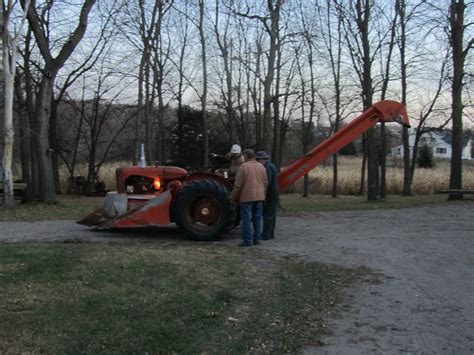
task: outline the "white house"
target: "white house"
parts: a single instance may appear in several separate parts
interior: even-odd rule
[[[452,132],[449,130],[434,129],[426,132],[421,136],[418,146],[419,147],[426,144],[432,148],[434,158],[442,158],[451,159],[451,152]],[[471,160],[472,158],[471,154],[472,150],[472,137],[464,137],[463,142],[462,159]],[[402,145],[391,148],[391,155],[395,158],[401,158],[403,155],[403,146]],[[415,139],[415,130],[410,130],[409,139],[410,152],[412,151]]]

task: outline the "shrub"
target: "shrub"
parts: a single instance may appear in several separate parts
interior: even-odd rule
[[[421,146],[418,153],[417,162],[418,167],[423,168],[434,168],[433,152],[432,148],[426,144]]]

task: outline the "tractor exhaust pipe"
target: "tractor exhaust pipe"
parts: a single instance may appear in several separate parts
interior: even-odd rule
[[[140,168],[145,168],[146,164],[145,159],[145,154],[144,145],[142,142],[141,147],[140,162],[139,164]]]

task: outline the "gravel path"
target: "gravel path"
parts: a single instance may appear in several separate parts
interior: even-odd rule
[[[467,202],[438,207],[429,207],[394,210],[323,213],[310,217],[282,217],[278,220],[277,239],[267,242],[261,247],[278,254],[292,254],[317,262],[332,263],[348,267],[366,266],[379,275],[380,282],[374,283],[361,282],[346,292],[346,299],[337,318],[329,322],[333,335],[325,339],[326,346],[322,348],[307,347],[304,352],[308,354],[325,352],[330,353],[439,353],[474,354],[474,203]],[[32,223],[0,222],[0,242],[77,240],[86,241],[128,241],[132,240],[173,241],[184,239],[172,229],[157,233],[148,231],[119,233],[95,232],[69,221],[50,221]],[[223,243],[238,244],[237,229]]]

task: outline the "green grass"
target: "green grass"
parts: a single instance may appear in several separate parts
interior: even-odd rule
[[[312,195],[308,198],[304,198],[299,194],[283,194],[281,198],[282,213],[288,215],[297,215],[307,213],[313,213],[329,211],[388,209],[413,207],[436,204],[454,203],[447,201],[447,195],[417,195],[408,197],[404,197],[396,195],[391,195],[384,199],[374,202],[367,202],[366,196],[341,196],[337,198],[333,198],[327,195]],[[0,207],[0,222],[5,221],[34,221],[59,219],[78,220],[88,214],[101,205],[104,197],[87,197],[59,195],[57,204],[47,205],[36,202],[30,203],[18,203],[14,209],[8,210]],[[472,199],[471,195],[467,195],[466,199]]]
[[[395,195],[391,195],[382,200],[368,202],[366,196],[341,196],[336,198],[326,195],[314,195],[304,198],[296,194],[290,194],[288,195],[282,195],[281,200],[282,214],[291,215],[298,215],[311,213],[324,212],[359,210],[397,209],[433,205],[460,203],[470,203],[469,201],[459,202],[447,202],[447,195],[419,195],[406,197]]]
[[[104,197],[88,197],[65,195],[58,195],[58,203],[54,204],[44,204],[37,202],[22,203],[18,202],[16,206],[12,209],[6,209],[0,206],[0,222],[9,221],[30,221],[53,220],[63,219],[72,220],[77,220],[83,217],[102,204]]]
[[[334,313],[344,288],[367,273],[365,270],[353,270],[266,255],[257,249],[240,249],[214,244],[199,244],[161,245],[153,243],[125,244],[0,244],[0,352],[13,353],[33,352],[38,353],[80,353],[211,352],[219,353],[272,352],[294,352],[306,345],[320,345],[323,337],[328,332],[324,319]]]

